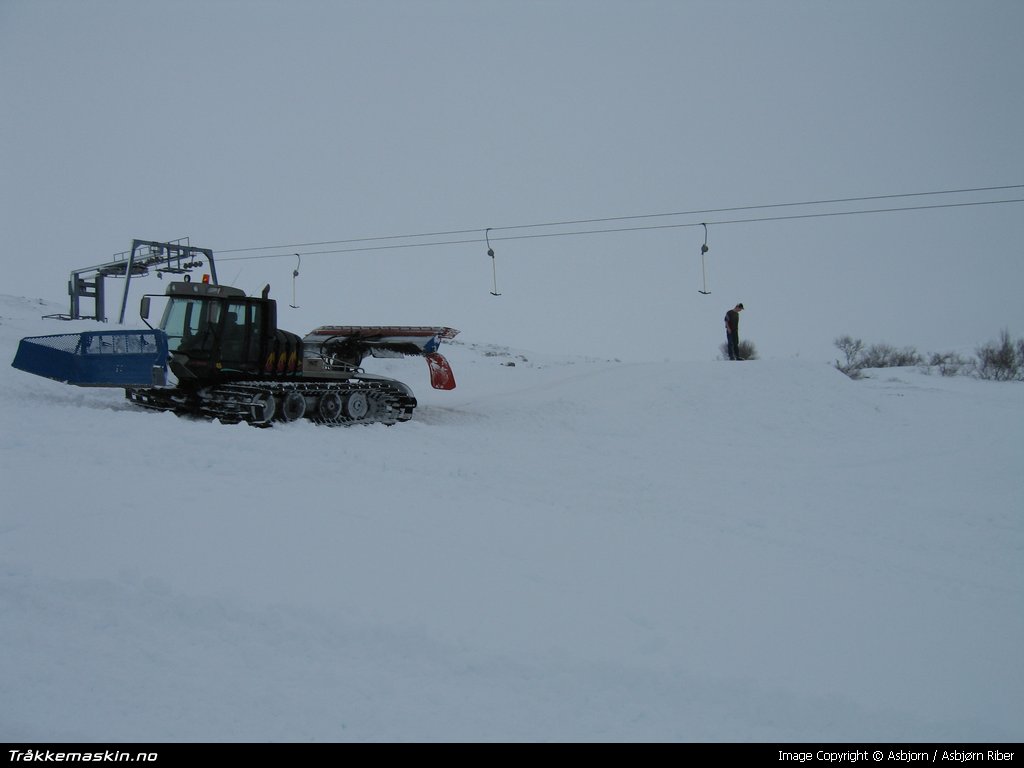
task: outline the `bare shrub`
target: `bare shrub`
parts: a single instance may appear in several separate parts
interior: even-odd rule
[[[741,360],[755,360],[760,357],[753,342],[744,340],[739,342],[738,349],[739,355]],[[729,360],[729,353],[728,344],[724,342],[719,346],[720,354],[720,359]]]
[[[845,361],[835,361],[835,367],[851,378],[858,379],[863,377],[863,369],[870,368],[898,367],[922,365],[925,359],[912,346],[899,349],[887,344],[874,344],[865,348],[863,341],[846,335],[835,339],[834,344],[843,353]]]
[[[968,358],[954,352],[947,352],[945,353],[933,353],[930,358],[928,364],[929,368],[936,368],[942,376],[947,376],[966,375],[972,372],[975,367],[975,362],[972,358]]]
[[[913,347],[896,348],[888,344],[880,343],[866,347],[862,341],[847,335],[836,338],[833,343],[844,355],[844,360],[836,360],[835,367],[848,376],[855,379],[863,378],[863,369],[874,368],[919,366],[927,373],[936,368],[944,376],[973,375],[979,378],[999,381],[1024,380],[1024,339],[1012,339],[1008,330],[1003,329],[998,340],[977,348],[977,359],[964,356],[954,352],[934,353],[927,360]]]
[[[998,341],[985,344],[977,349],[978,360],[977,371],[977,376],[982,379],[1006,381],[1024,378],[1021,371],[1024,364],[1024,355],[1019,354],[1024,346],[1024,340],[1012,341],[1008,330],[1004,329],[1001,333]]]
[[[845,362],[836,361],[835,367],[848,376],[855,379],[862,377],[858,363],[863,347],[863,342],[859,339],[853,339],[850,335],[845,335],[834,339],[835,346],[844,354]]]
[[[912,347],[906,347],[899,349],[887,344],[881,343],[870,345],[862,354],[858,362],[859,368],[870,368],[903,367],[923,364],[923,357]]]

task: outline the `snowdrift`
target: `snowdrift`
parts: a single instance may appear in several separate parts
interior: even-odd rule
[[[433,392],[421,361],[373,360],[367,367],[411,384],[421,404],[408,424],[331,429],[300,422],[263,431],[136,410],[117,390],[81,390],[2,367],[0,459],[6,500],[0,519],[1,738],[8,741],[886,741],[1020,741],[1024,700],[1024,572],[1023,387],[895,370],[855,383],[824,362],[775,361],[625,364],[614,360],[543,356],[488,345],[467,330],[446,348],[460,384],[454,392]],[[0,349],[10,362],[20,337],[96,327],[40,320],[54,309],[34,300],[0,296]]]

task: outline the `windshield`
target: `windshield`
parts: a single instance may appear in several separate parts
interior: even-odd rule
[[[203,334],[212,342],[212,334],[203,332],[212,331],[220,317],[220,302],[191,298],[181,298],[173,297],[169,300],[159,327],[167,334],[169,351],[175,351],[188,342],[199,341],[196,337]]]

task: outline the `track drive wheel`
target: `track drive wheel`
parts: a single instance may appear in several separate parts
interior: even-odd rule
[[[370,409],[370,405],[366,393],[361,391],[354,391],[346,394],[342,400],[342,411],[345,416],[356,421],[361,420],[366,418]]]
[[[323,421],[328,423],[336,421],[341,416],[343,407],[341,396],[336,392],[331,391],[323,394],[317,407],[317,411],[319,418]]]
[[[271,392],[257,392],[252,396],[249,407],[249,422],[258,425],[268,425],[273,419],[277,410],[277,400]]]
[[[288,422],[295,421],[303,418],[306,412],[306,400],[302,393],[297,391],[292,391],[287,393],[284,398],[278,416],[281,420]]]

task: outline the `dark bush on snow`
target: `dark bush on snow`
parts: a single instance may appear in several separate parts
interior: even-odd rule
[[[900,350],[887,344],[873,344],[861,353],[860,368],[878,368],[916,366],[923,364],[923,357],[912,347],[905,347]]]
[[[752,342],[741,340],[738,346],[739,355],[742,360],[756,360],[759,356],[755,346]],[[729,356],[728,344],[724,342],[719,346],[721,359],[728,360]]]
[[[977,349],[978,362],[977,367],[977,377],[984,379],[1004,381],[1024,379],[1024,338],[1013,342],[1008,331],[1004,329],[1001,333],[998,341],[985,344]]]
[[[834,344],[844,355],[845,361],[836,360],[835,367],[852,378],[863,378],[863,369],[872,368],[901,367],[920,365],[924,364],[924,359],[913,346],[899,349],[887,344],[881,343],[865,347],[863,341],[846,335],[835,339]]]
[[[968,375],[974,371],[976,364],[973,358],[965,357],[955,352],[947,352],[945,353],[933,353],[929,359],[928,366],[938,370],[941,375],[945,376]]]
[[[844,362],[837,360],[835,364],[836,368],[851,378],[856,379],[862,378],[861,368],[863,367],[859,363],[863,349],[863,342],[859,339],[854,339],[848,335],[837,337],[834,342],[835,346],[844,354],[845,360]]]
[[[876,368],[914,366],[925,366],[929,370],[936,367],[943,376],[964,375],[974,375],[982,379],[1006,381],[1015,380],[1024,380],[1024,339],[1013,340],[1007,330],[1003,330],[998,340],[977,348],[977,359],[966,357],[954,352],[932,354],[926,361],[912,346],[899,349],[887,344],[875,344],[866,348],[862,340],[846,335],[836,338],[833,343],[843,354],[843,360],[836,360],[835,367],[853,379],[863,378],[863,369]]]

